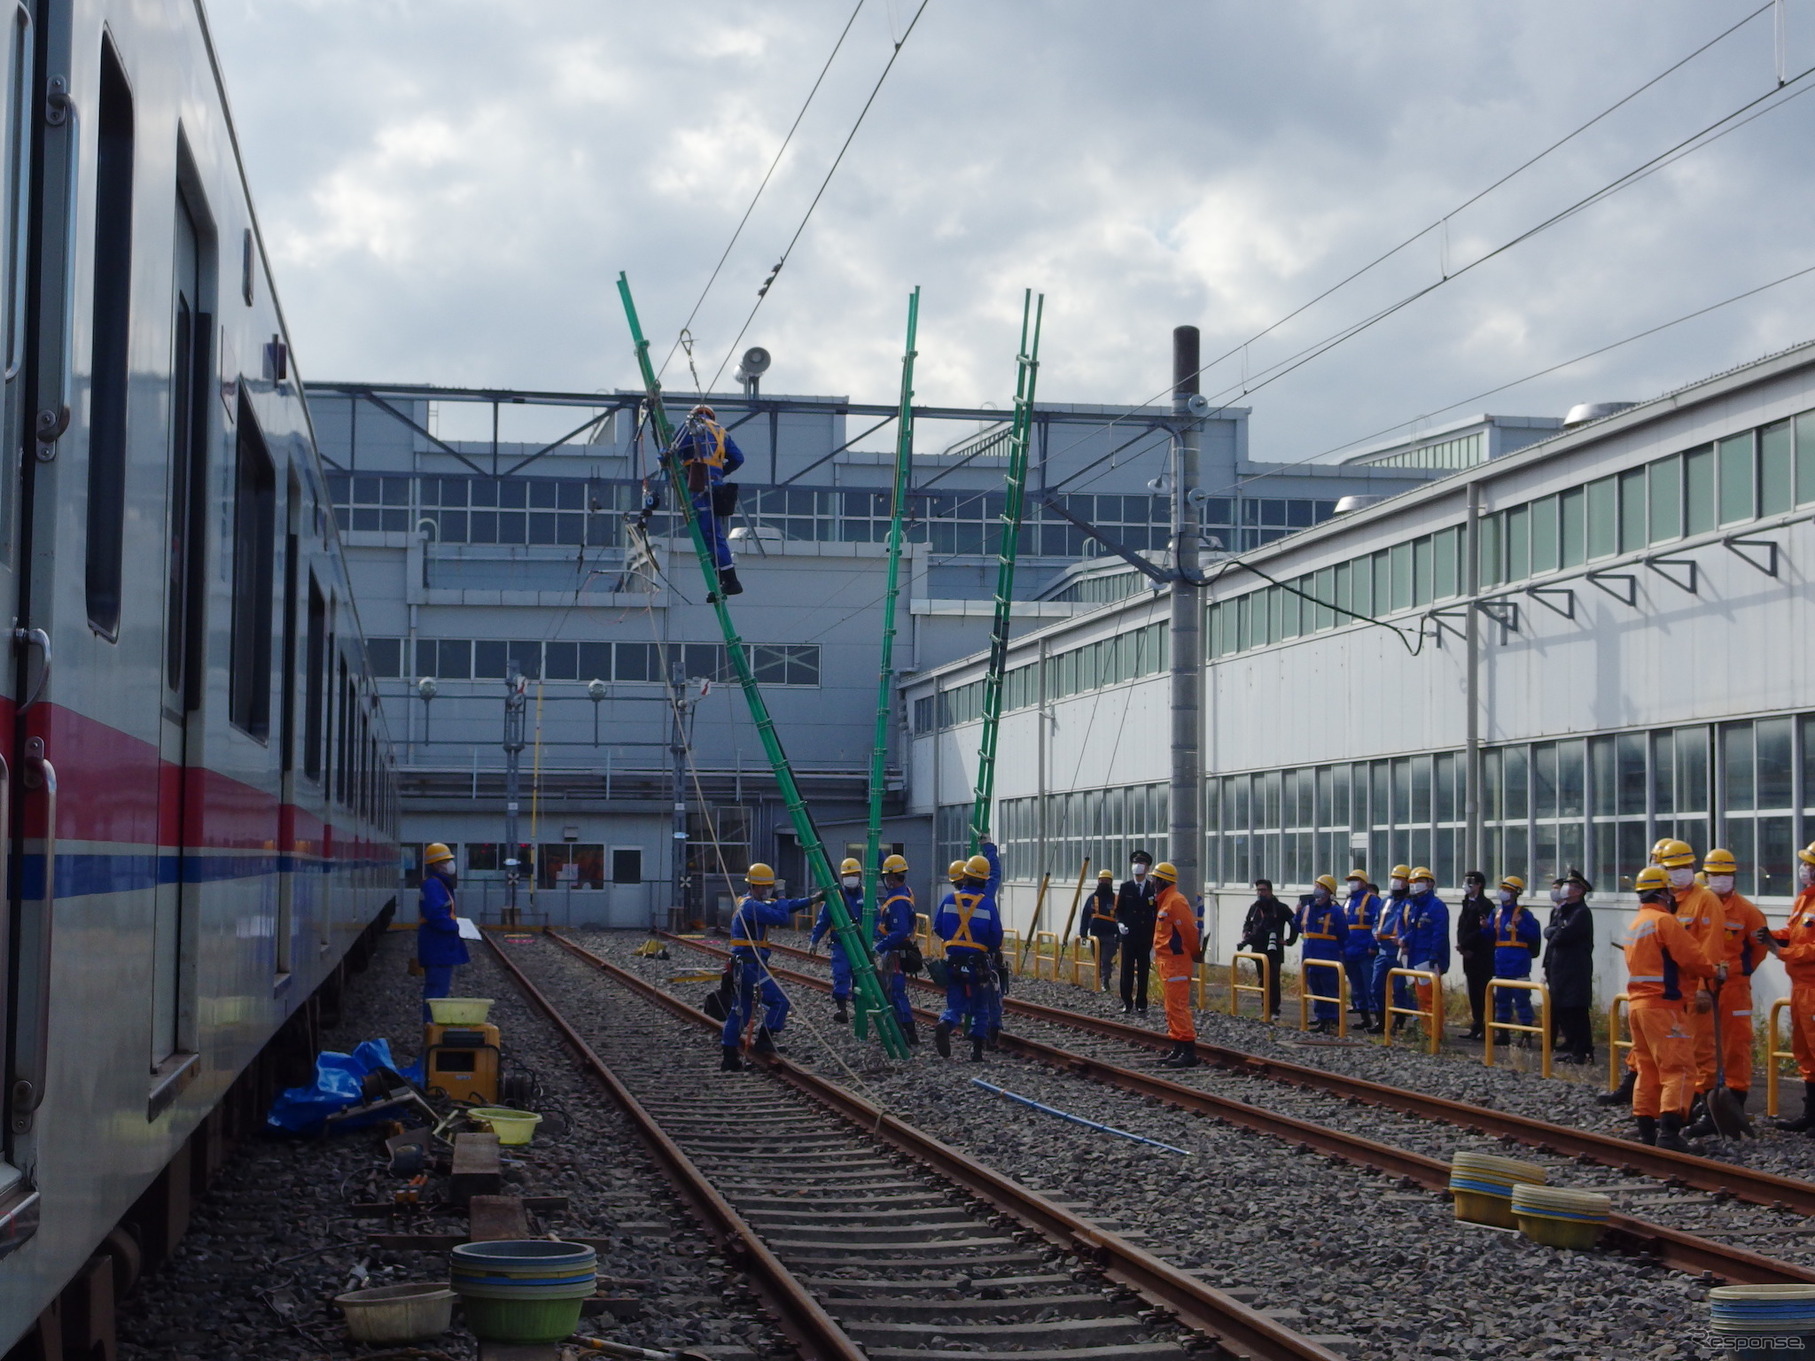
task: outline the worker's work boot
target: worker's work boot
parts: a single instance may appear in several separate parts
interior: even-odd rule
[[[1372,1033],[1373,1027],[1373,1017],[1370,1011],[1363,1009],[1358,1014],[1360,1018],[1357,1024],[1359,1030],[1363,1033]]]
[[[776,1052],[775,1037],[766,1025],[759,1028],[754,1045],[755,1052],[763,1054],[772,1054]]]
[[[1709,1092],[1697,1095],[1690,1113],[1691,1122],[1683,1132],[1685,1139],[1697,1139],[1712,1136],[1719,1132],[1714,1123],[1710,1109]]]
[[[905,1043],[911,1047],[918,1047],[920,1040],[915,1022],[911,1019],[900,1025]]]
[[[1679,1112],[1667,1112],[1660,1116],[1655,1146],[1664,1149],[1681,1152],[1689,1152],[1693,1151],[1682,1136],[1683,1118]]]
[[[970,1058],[972,1062],[983,1062],[985,1047],[985,1038],[981,1035],[971,1036],[971,1051]]]
[[[1804,1106],[1802,1115],[1796,1119],[1778,1119],[1775,1123],[1778,1130],[1815,1134],[1815,1083],[1804,1082]]]
[[[723,596],[730,597],[742,593],[743,589],[734,568],[725,568],[720,570],[718,575],[720,592]]]
[[[1646,1145],[1656,1145],[1658,1137],[1658,1122],[1655,1117],[1639,1116],[1636,1119],[1638,1141]]]
[[[1175,1043],[1172,1051],[1161,1062],[1160,1066],[1175,1069],[1191,1068],[1198,1065],[1194,1041],[1181,1041]]]
[[[1637,1075],[1633,1069],[1627,1068],[1618,1088],[1610,1092],[1603,1093],[1595,1097],[1596,1103],[1603,1106],[1630,1106]]]
[[[991,1026],[987,1033],[987,1046],[990,1051],[1000,1051],[1000,1027]]]
[[[934,1032],[934,1046],[939,1055],[944,1058],[950,1058],[952,1052],[950,1040],[952,1025],[942,1019],[936,1026]]]
[[[845,999],[835,999],[836,1007],[834,1021],[840,1024],[848,1024],[849,1020]]]
[[[728,1072],[742,1071],[744,1065],[736,1046],[722,1046],[721,1071]]]

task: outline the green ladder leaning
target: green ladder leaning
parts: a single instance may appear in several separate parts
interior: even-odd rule
[[[667,456],[675,433],[664,408],[657,379],[625,274],[620,273],[618,285],[647,395],[650,418],[661,446],[670,492],[685,519],[733,667],[813,877],[825,894],[835,933],[851,965],[858,1002],[858,1016],[874,1022],[886,1054],[897,1059],[908,1058],[907,1046],[874,970],[872,949],[847,911],[843,893],[807,807],[752,670],[748,653],[731,618],[724,594],[718,588],[718,572],[676,462]]]

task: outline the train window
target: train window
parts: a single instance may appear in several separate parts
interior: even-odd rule
[[[286,535],[284,604],[282,646],[279,674],[282,678],[280,733],[280,767],[285,774],[295,769],[296,658],[298,637],[298,590],[299,586],[298,535],[292,532]],[[298,504],[298,489],[293,481],[289,487],[291,507]]]
[[[260,741],[269,736],[271,690],[276,494],[275,470],[242,388],[239,407],[234,506],[230,699],[230,720]]]
[[[213,319],[202,307],[203,239],[183,194],[178,194],[175,207],[171,451],[168,551],[166,574],[166,685],[188,711],[200,708],[205,639],[208,418]]]
[[[308,616],[307,624],[304,735],[304,772],[310,777],[320,779],[322,774],[323,707],[326,675],[327,609],[325,599],[312,570],[309,575]]]
[[[126,459],[132,253],[134,118],[131,92],[111,42],[103,41],[97,114],[92,301],[89,462],[87,483],[86,596],[88,618],[95,629],[110,640],[117,637],[120,618],[126,493]]]

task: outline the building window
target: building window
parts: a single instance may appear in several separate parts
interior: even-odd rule
[[[619,885],[635,885],[643,882],[643,853],[641,848],[613,847],[611,854],[611,883]]]
[[[601,844],[560,842],[542,844],[539,859],[539,887],[548,890],[569,888],[578,889],[602,889],[604,885],[604,849]]]

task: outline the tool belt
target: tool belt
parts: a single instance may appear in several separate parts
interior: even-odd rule
[[[711,488],[711,508],[714,515],[721,519],[729,518],[736,512],[739,498],[739,487],[732,483],[721,483]]]
[[[918,975],[926,970],[926,962],[922,952],[916,942],[910,940],[898,951],[900,967],[905,974]]]

